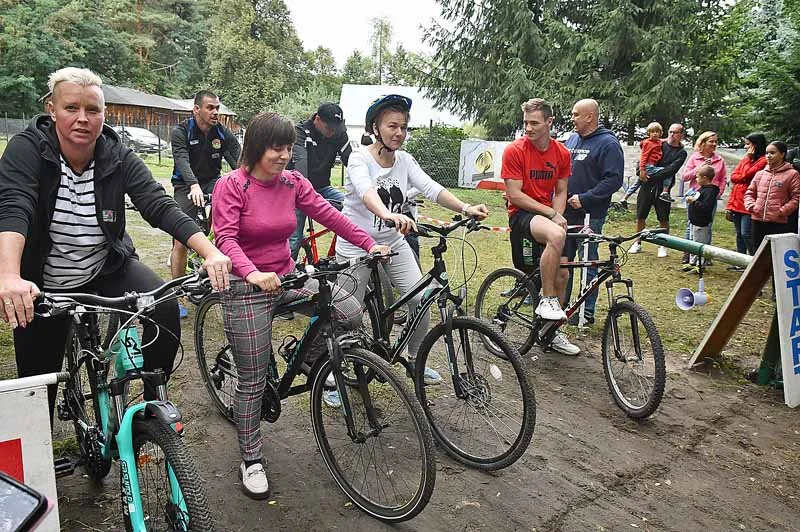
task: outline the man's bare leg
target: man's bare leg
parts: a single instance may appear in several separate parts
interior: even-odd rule
[[[557,282],[560,268],[561,254],[566,237],[565,230],[543,216],[534,216],[530,223],[530,233],[536,241],[545,244],[545,248],[540,259],[540,267],[542,286],[542,295],[546,297],[558,297]]]
[[[186,275],[187,258],[188,250],[183,244],[174,239],[170,257],[171,262],[170,263],[171,274],[173,279]]]

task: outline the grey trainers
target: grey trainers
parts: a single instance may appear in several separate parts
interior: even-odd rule
[[[565,355],[572,356],[578,355],[581,351],[579,347],[571,343],[561,331],[557,331],[551,344],[551,348],[560,353]]]

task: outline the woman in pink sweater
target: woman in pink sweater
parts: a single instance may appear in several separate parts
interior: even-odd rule
[[[717,134],[712,131],[705,131],[698,136],[694,146],[694,152],[688,158],[682,172],[682,180],[688,184],[687,192],[699,190],[700,186],[697,183],[697,170],[704,165],[710,165],[714,170],[714,177],[710,183],[718,187],[719,191],[717,199],[721,198],[726,186],[726,168],[723,158],[716,151],[718,140]],[[685,239],[690,240],[690,225],[687,220]],[[708,229],[713,230],[713,221],[717,208],[716,203],[713,208],[712,221]],[[685,264],[689,263],[689,253],[684,253],[682,262]],[[711,237],[710,233],[709,242]]]
[[[783,141],[774,141],[768,145],[766,150],[767,168],[758,172],[750,183],[744,197],[744,206],[751,215],[752,227],[753,249],[757,250],[766,235],[785,233],[795,233],[797,228],[789,225],[789,217],[797,210],[800,203],[800,174],[789,163],[785,162],[787,147]]]
[[[231,289],[222,293],[222,302],[225,332],[232,350],[238,373],[238,383],[234,399],[239,444],[243,460],[239,471],[245,493],[252,498],[263,499],[269,496],[269,485],[262,461],[262,440],[260,432],[261,406],[268,365],[272,355],[272,318],[276,306],[312,296],[318,291],[318,282],[310,279],[301,289],[281,290],[279,278],[294,269],[294,263],[290,256],[289,239],[296,227],[296,208],[365,251],[387,253],[390,248],[379,245],[363,230],[348,220],[315,191],[310,182],[298,172],[285,169],[292,156],[292,148],[296,138],[293,122],[274,113],[261,113],[253,118],[247,126],[239,169],[221,178],[215,187],[213,206],[213,225],[217,245],[232,261]],[[334,311],[336,322],[345,327],[355,327],[361,323],[361,305],[354,297],[334,292]],[[313,360],[323,355],[324,345],[319,337],[314,341]],[[310,314],[314,308],[309,304],[306,310]]]

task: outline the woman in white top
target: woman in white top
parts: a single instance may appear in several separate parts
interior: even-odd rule
[[[425,173],[411,155],[400,149],[406,138],[411,101],[408,97],[393,94],[384,96],[374,101],[367,110],[365,122],[367,131],[375,136],[376,142],[351,154],[348,165],[343,215],[366,231],[380,244],[390,246],[393,252],[398,253],[386,267],[393,284],[402,294],[406,292],[423,276],[412,252],[403,235],[416,228],[414,221],[399,212],[408,195],[410,189],[415,188],[428,199],[456,212],[482,219],[489,215],[485,205],[471,205],[461,201]],[[413,363],[422,340],[429,328],[429,317],[425,315],[409,341],[409,360]],[[340,238],[337,242],[336,252],[339,259],[352,258],[364,254],[361,249]],[[356,296],[362,302],[369,278],[369,269],[365,267],[353,272],[358,281]],[[429,368],[425,368],[424,380],[427,385],[441,383],[441,375]],[[418,296],[409,302],[409,312],[415,310],[422,296]],[[390,219],[396,228],[390,228],[384,223]]]

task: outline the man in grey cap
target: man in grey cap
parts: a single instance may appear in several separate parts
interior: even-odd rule
[[[330,185],[331,170],[338,154],[343,165],[347,165],[351,149],[346,131],[345,123],[341,107],[334,103],[327,102],[321,104],[316,112],[311,118],[296,125],[297,138],[293,148],[293,159],[288,168],[297,170],[311,182],[316,190],[326,199],[342,202],[345,196]],[[291,254],[293,259],[297,258],[306,222],[306,216],[301,211],[296,210],[297,227],[290,239]]]

